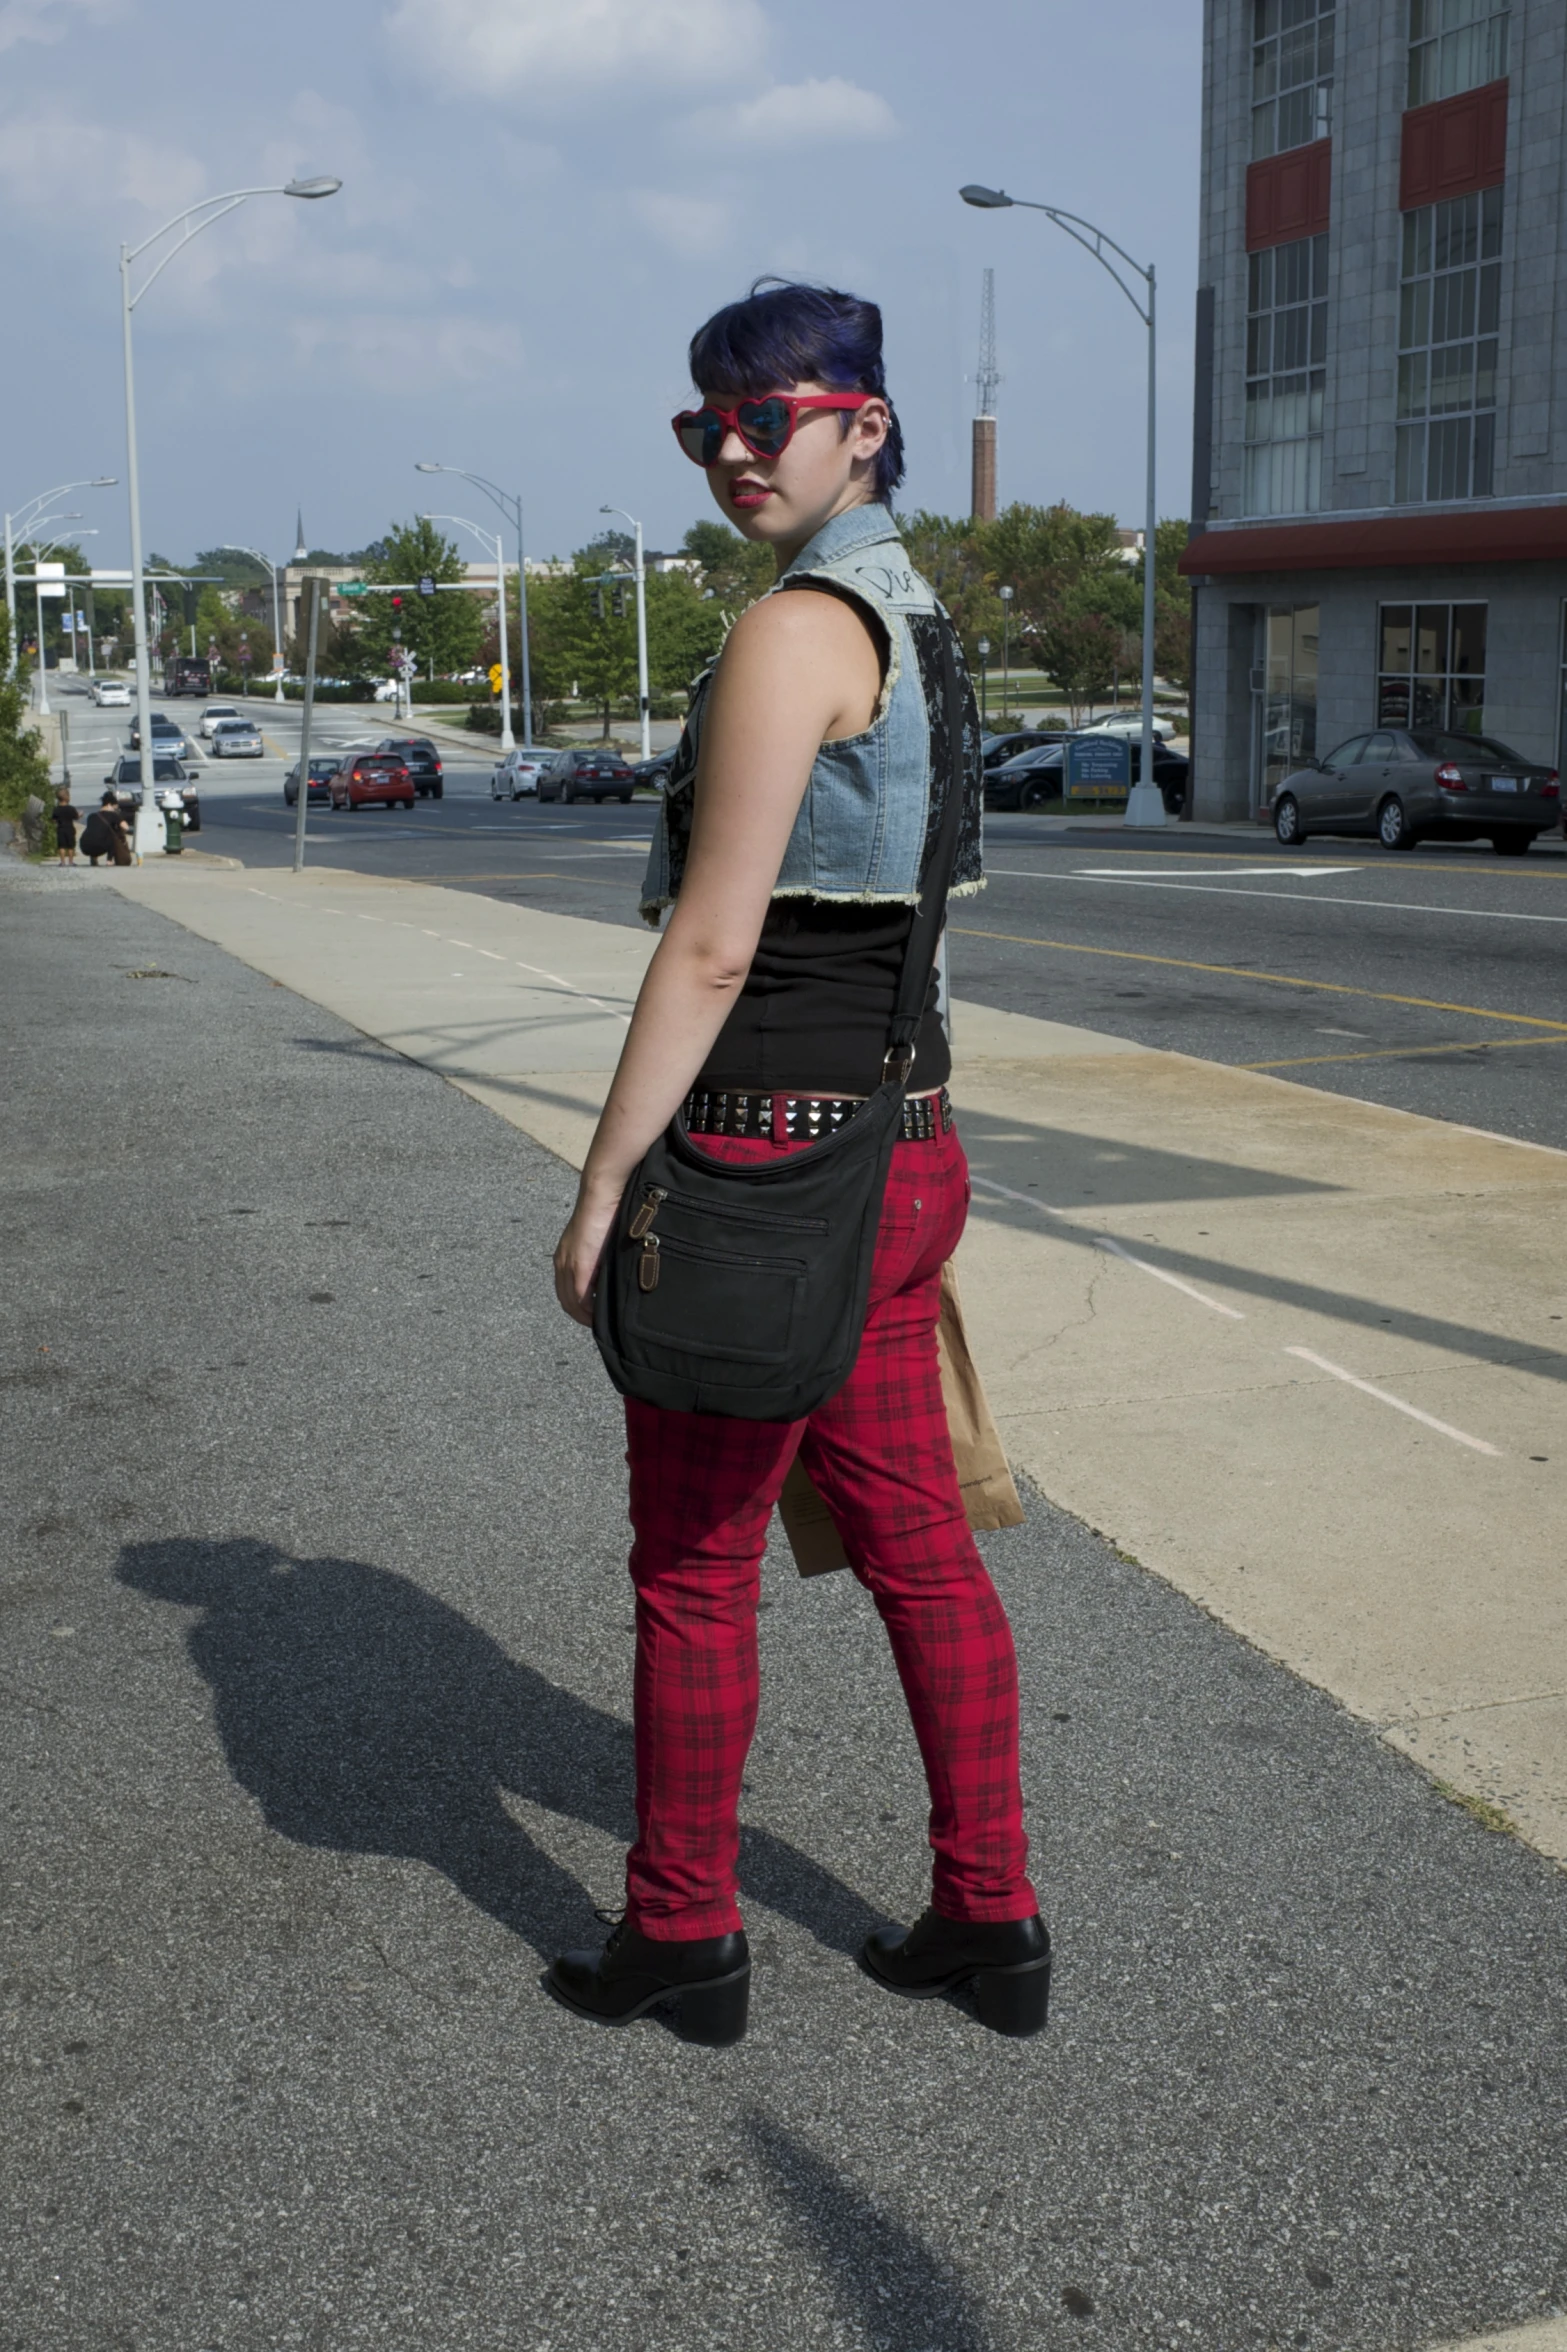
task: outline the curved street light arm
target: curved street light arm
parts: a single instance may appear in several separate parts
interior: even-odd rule
[[[1090,253],[1105,269],[1126,296],[1145,325],[1149,324],[1149,313],[1108,256],[1112,252],[1150,288],[1154,282],[1154,267],[1141,265],[1104,232],[1088,221],[1055,207],[1015,197],[1011,203],[1021,208],[1040,210]]]
[[[516,531],[518,550],[520,659],[524,749],[533,749],[533,733],[526,567],[522,500],[520,492],[513,494],[506,493],[488,479],[468,470],[448,466],[431,461],[416,461],[416,470],[426,473],[445,473],[483,488]],[[503,722],[503,743],[510,731],[509,702]]]

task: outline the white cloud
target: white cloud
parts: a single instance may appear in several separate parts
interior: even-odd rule
[[[877,94],[836,76],[773,86],[756,97],[702,110],[688,126],[698,135],[738,146],[781,148],[822,142],[880,140],[895,136],[899,127],[888,103]]]
[[[7,0],[0,7],[0,53],[23,42],[57,43],[83,22],[105,23],[121,13],[124,0]]]
[[[328,316],[290,321],[289,337],[297,362],[328,364],[334,381],[351,380],[372,386],[384,398],[422,399],[433,380],[453,384],[515,383],[525,358],[520,332],[510,324],[454,317],[448,309],[422,315],[415,311],[359,312],[344,308]],[[420,366],[410,378],[407,365],[409,350],[418,350]]]
[[[200,199],[207,180],[202,166],[184,145],[172,139],[165,142],[56,111],[30,111],[0,124],[0,180],[18,204],[60,213],[62,187],[70,190],[70,209],[79,216],[108,211],[117,219],[118,232],[134,240],[139,224],[115,214],[114,208],[130,205],[160,217]]]
[[[644,84],[687,89],[728,82],[758,66],[768,31],[760,0],[395,0],[387,21],[390,38],[411,62],[461,90],[494,97],[584,91],[633,76]]]
[[[630,206],[657,240],[683,259],[702,259],[716,254],[728,240],[731,226],[730,208],[719,203],[656,190],[642,189],[629,192]]]

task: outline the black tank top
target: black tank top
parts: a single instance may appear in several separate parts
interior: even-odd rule
[[[880,1083],[887,1033],[913,912],[907,905],[834,902],[788,897],[771,901],[750,971],[696,1083],[696,1090],[868,1096]],[[910,1090],[921,1092],[948,1082],[951,1067],[948,1041],[937,1010],[937,980],[933,973],[918,1039]]]

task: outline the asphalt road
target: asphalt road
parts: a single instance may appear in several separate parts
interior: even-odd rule
[[[1053,2345],[1393,2352],[1567,2303],[1567,1879],[1518,1843],[1481,1827],[1340,1710],[1035,1497],[1026,1527],[985,1541],[1019,1636],[1029,1827],[1061,1960],[1052,2029],[1033,2044],[999,2042],[955,2006],[896,2004],[853,1968],[858,1938],[921,1900],[923,1787],[879,1627],[848,1577],[801,1584],[776,1554],[766,1565],[763,1717],[745,1794],[744,1894],[757,1960],[752,2036],[726,2054],[689,2050],[653,2021],[616,2036],[570,2019],[537,1989],[540,1962],[615,1898],[630,1809],[629,1600],[618,1416],[587,1339],[552,1306],[546,1256],[573,1187],[569,1171],[462,1095],[115,892],[0,879],[4,1218],[4,1814],[3,2352],[491,2351],[730,2352],[733,2346],[1028,2352]]]
[[[1424,847],[1401,857],[1368,842],[1310,842],[1303,852],[1284,852],[1263,832],[1197,834],[1180,827],[1134,847],[1121,827],[1059,830],[1036,817],[999,815],[987,821],[988,890],[954,910],[950,939],[955,994],[1503,1133],[1567,1148],[1567,858],[1553,841],[1522,861],[1500,860],[1487,848]],[[489,755],[448,754],[445,800],[404,811],[311,816],[309,856],[324,863],[438,882],[600,920],[634,923],[641,854],[651,830],[651,802],[575,807],[491,801]],[[292,819],[281,800],[282,759],[203,769],[204,846],[258,865],[286,863],[292,854]],[[278,749],[297,747],[298,710],[256,705]],[[363,716],[325,711],[320,722],[326,742],[363,739]],[[90,714],[107,738],[113,713]]]

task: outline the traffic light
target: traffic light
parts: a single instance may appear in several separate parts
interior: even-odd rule
[[[598,621],[602,622],[605,617],[605,606],[602,584],[594,583],[591,590],[593,617]]]
[[[184,619],[187,626],[195,624],[197,614],[198,592],[194,584],[186,583],[183,589],[183,599]]]
[[[616,582],[612,592],[614,616],[618,619],[625,617],[627,592],[624,583]]]
[[[400,613],[403,600],[401,594],[394,594],[391,598],[391,608],[394,613]]]

